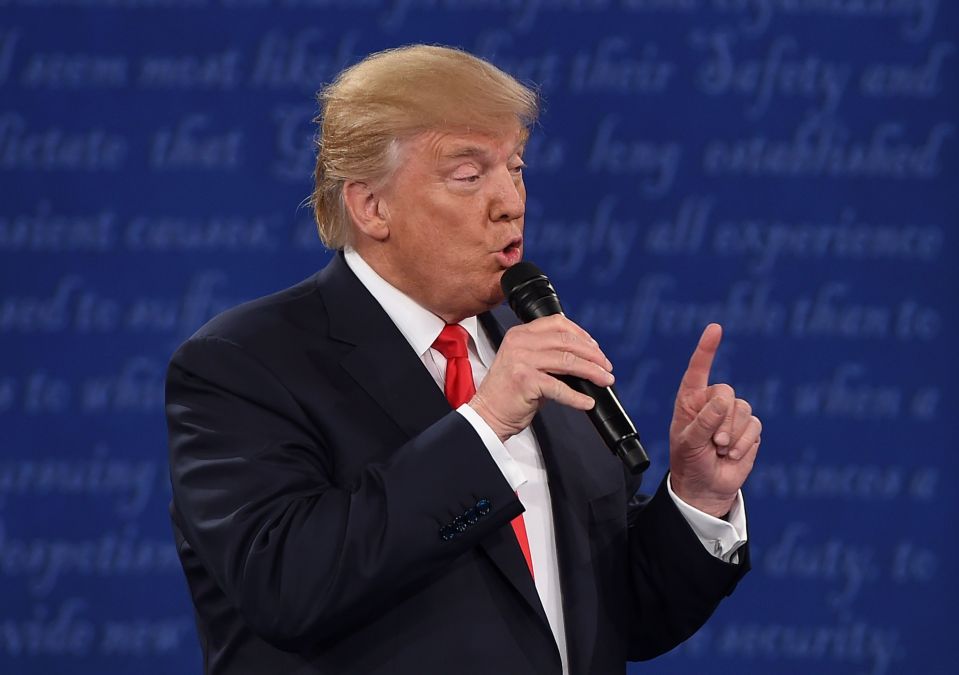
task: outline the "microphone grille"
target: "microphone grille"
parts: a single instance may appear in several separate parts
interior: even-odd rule
[[[522,261],[512,266],[505,271],[501,278],[501,287],[505,295],[509,297],[516,288],[538,277],[546,279],[545,275],[537,265],[528,261]]]

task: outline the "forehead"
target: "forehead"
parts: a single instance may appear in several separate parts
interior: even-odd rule
[[[414,137],[411,149],[420,159],[439,164],[466,158],[474,158],[486,161],[504,161],[522,151],[525,139],[521,129],[517,126],[496,132],[479,132],[464,130],[432,130],[424,132]]]

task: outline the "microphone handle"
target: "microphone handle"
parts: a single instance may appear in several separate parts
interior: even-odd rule
[[[613,453],[617,455],[632,474],[637,474],[646,470],[650,464],[649,458],[639,439],[637,431],[622,407],[613,387],[601,387],[587,380],[571,376],[556,376],[576,391],[591,397],[595,402],[594,407],[586,412],[602,439]],[[525,324],[538,318],[564,313],[559,299],[545,275],[532,278],[512,289],[508,295],[510,307]]]
[[[650,466],[650,460],[638,437],[637,432],[619,402],[618,397],[612,387],[602,387],[584,379],[572,376],[558,376],[560,380],[576,391],[591,397],[595,402],[594,407],[585,412],[606,444],[621,460],[632,474],[642,473]]]

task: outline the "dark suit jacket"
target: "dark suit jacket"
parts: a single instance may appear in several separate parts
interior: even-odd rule
[[[173,492],[171,510],[177,546],[194,601],[206,673],[273,675],[284,673],[414,673],[559,674],[560,656],[509,522],[523,508],[470,425],[455,411],[395,326],[338,255],[323,271],[291,288],[233,309],[213,319],[177,351],[168,371],[167,400]],[[624,673],[626,661],[654,657],[693,634],[748,568],[747,550],[740,565],[728,565],[708,555],[662,487],[650,500],[628,502],[636,490],[582,413],[547,403],[533,425],[545,459],[552,500],[571,673],[582,674]],[[496,345],[504,329],[489,313],[479,318]]]

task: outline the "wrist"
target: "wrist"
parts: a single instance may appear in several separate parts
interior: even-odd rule
[[[738,491],[731,494],[720,493],[691,486],[671,473],[670,478],[670,484],[674,494],[685,503],[694,508],[713,517],[724,519],[729,513],[738,495]]]
[[[467,404],[485,422],[501,442],[504,443],[514,434],[499,419],[496,415],[491,412],[481,395],[478,392]]]
[[[730,499],[691,498],[676,492],[677,496],[692,507],[704,513],[719,519],[725,520],[729,513],[734,502],[734,498]]]

